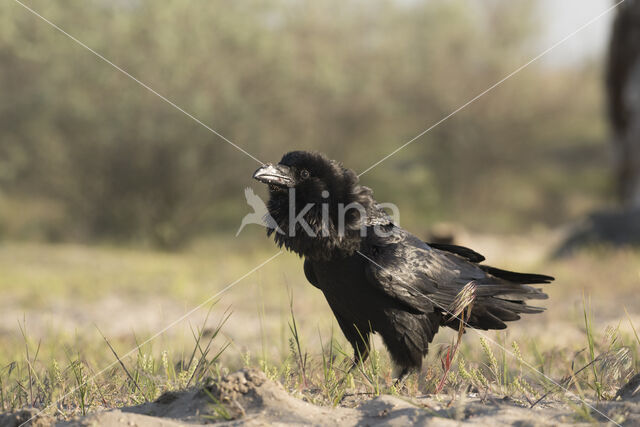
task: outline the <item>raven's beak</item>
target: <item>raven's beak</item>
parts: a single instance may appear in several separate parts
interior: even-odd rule
[[[294,180],[291,175],[291,171],[288,166],[277,164],[279,165],[266,164],[261,167],[253,174],[253,178],[259,181],[270,185],[282,187],[294,187]]]

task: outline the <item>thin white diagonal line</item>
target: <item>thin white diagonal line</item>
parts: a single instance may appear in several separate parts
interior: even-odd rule
[[[529,66],[574,36],[581,31],[594,23],[615,9],[626,0],[620,0],[560,40],[540,53],[530,60],[489,87],[435,123],[375,163],[370,166],[362,172],[358,174],[358,178],[392,156],[429,132],[477,100]]]
[[[13,0],[18,4],[72,40],[76,43],[89,51],[99,58],[137,83],[155,95],[205,128],[223,140],[254,160],[261,164],[265,164],[263,162],[230,140],[206,124],[196,117],[179,106],[169,99],[135,77],[125,70],[108,59],[67,32],[57,25],[41,15],[37,12],[18,0]]]
[[[121,360],[129,356],[138,350],[142,346],[153,340],[204,306],[230,289],[242,280],[264,266],[283,253],[281,249],[275,254],[252,269],[197,306],[192,309],[188,312],[172,322],[164,328],[143,342],[120,357]],[[116,360],[87,379],[83,383],[78,385],[62,396],[55,401],[46,406],[38,412],[18,426],[19,427],[23,426],[43,412],[77,390],[77,389],[105,372],[120,362]]]
[[[447,308],[442,307],[427,295],[423,292],[419,291],[405,282],[401,282],[406,286],[427,299],[435,306],[445,311],[454,318],[458,319],[460,321],[471,330],[475,332],[483,338],[491,342],[496,345],[511,356],[517,358],[515,354],[481,332],[469,325],[466,321],[453,313]],[[570,394],[575,396],[576,395],[550,377],[538,370],[526,361],[527,360],[522,359],[523,364],[533,371],[538,373],[554,384]],[[580,401],[616,425],[620,427],[622,426],[613,420],[596,408],[587,402],[580,396],[576,396]],[[356,252],[370,262],[382,270],[390,273],[388,270],[369,257],[363,254],[361,251],[357,250]]]

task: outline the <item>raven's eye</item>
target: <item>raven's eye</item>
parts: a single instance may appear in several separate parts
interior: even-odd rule
[[[307,179],[310,175],[308,171],[309,170],[303,169],[300,171],[300,175],[302,179]]]

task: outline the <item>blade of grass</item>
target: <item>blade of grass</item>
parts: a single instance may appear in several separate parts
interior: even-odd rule
[[[186,385],[188,387],[193,379],[196,378],[198,382],[210,368],[212,364],[216,362],[220,356],[231,343],[226,343],[211,360],[207,361],[207,357],[211,348],[213,342],[220,332],[223,326],[232,314],[229,307],[228,307],[219,322],[214,329],[208,342],[204,350],[201,348],[200,343],[206,324],[206,322],[209,316],[207,315],[204,322],[197,335],[192,331],[194,335],[196,349],[200,351],[201,356],[196,367],[193,372]]]
[[[199,346],[199,338],[200,340],[202,334],[200,333],[195,345],[188,363],[187,364],[186,368],[183,370],[189,370],[194,359]],[[213,308],[217,303],[217,301],[214,301],[209,308],[205,317],[203,323],[205,326],[207,322]]]
[[[146,396],[140,387],[138,383],[133,377],[128,370],[109,341],[99,328],[95,326],[114,355],[128,377],[132,382],[145,400],[145,401],[149,402]]]
[[[589,353],[591,361],[594,362],[596,357],[595,354],[595,340],[593,334],[593,329],[592,322],[590,314],[590,305],[591,304],[587,305],[587,301],[585,296],[583,292],[583,307],[585,327],[587,336]],[[597,369],[595,364],[591,364],[594,377],[594,382],[593,386],[599,400],[603,398],[603,391],[600,383],[599,376]]]
[[[634,333],[634,334],[639,346],[640,346],[640,338],[636,329],[626,308],[627,307],[623,307],[630,325]]]
[[[300,338],[293,308],[293,292],[290,295],[290,308],[291,320],[289,323],[289,327],[295,343],[297,351],[296,357],[304,387],[306,388],[308,383],[306,373],[306,353],[303,358],[301,347]]]
[[[29,347],[26,332],[26,319],[23,315],[22,325],[19,320],[18,322],[19,326],[25,345],[26,359],[29,365],[28,369],[29,381],[29,398],[32,403],[33,401],[33,396],[32,383],[33,383],[31,366],[29,361],[30,361]]]

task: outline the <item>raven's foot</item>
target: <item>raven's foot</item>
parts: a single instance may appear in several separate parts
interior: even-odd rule
[[[410,372],[409,368],[407,367],[403,367],[399,375],[394,383],[393,387],[397,390],[403,385]]]
[[[349,369],[346,370],[343,378],[339,381],[338,385],[339,385],[341,388],[355,369],[356,371],[358,367],[361,362],[357,361],[353,361]]]

